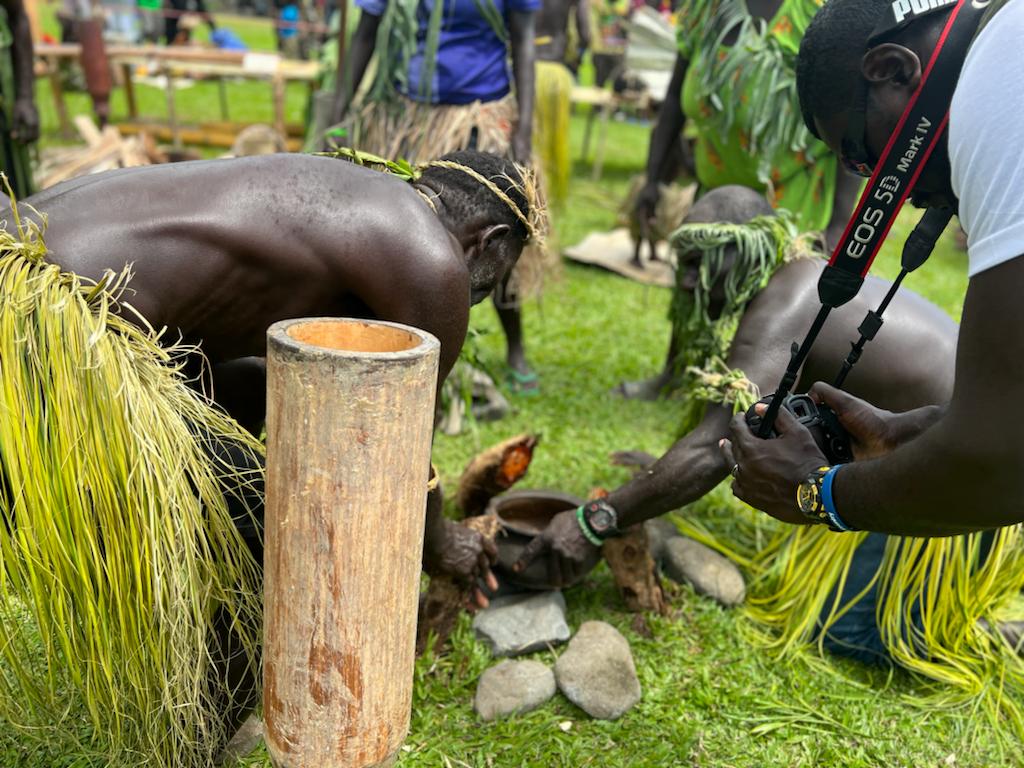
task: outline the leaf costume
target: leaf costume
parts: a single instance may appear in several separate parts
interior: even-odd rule
[[[698,181],[705,190],[736,183],[763,192],[774,207],[792,211],[801,231],[822,231],[831,219],[838,162],[823,143],[812,137],[803,124],[796,93],[795,59],[804,30],[821,3],[816,0],[784,0],[775,16],[768,23],[750,17],[743,0],[690,0],[680,12],[679,52],[689,63],[681,97],[682,109],[695,135],[695,157]],[[721,43],[727,33],[738,26],[738,39],[729,47]]]

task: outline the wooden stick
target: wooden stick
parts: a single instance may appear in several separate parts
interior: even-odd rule
[[[302,319],[278,322],[268,330],[267,465],[266,481],[264,710],[268,752],[278,768],[360,768],[391,763],[408,731],[411,706],[418,596],[439,348],[437,338],[412,327],[360,320]]]
[[[208,123],[201,126],[178,126],[177,133],[183,144],[229,148],[234,144],[238,131],[206,127]],[[117,127],[124,135],[132,135],[145,133],[162,142],[173,140],[174,133],[168,125],[148,123],[119,123]],[[291,152],[301,151],[302,139],[288,137],[286,141],[286,148]]]
[[[115,139],[107,136],[98,146],[92,147],[76,158],[56,169],[40,181],[40,188],[44,189],[69,179],[76,177],[92,170],[97,166],[111,160],[116,160],[119,156],[121,149],[121,141],[119,137]]]
[[[138,114],[137,105],[133,79],[134,67],[129,63],[121,63],[125,94],[129,115],[133,119],[138,119]]]
[[[286,97],[285,80],[279,73],[274,75],[272,82],[273,98],[274,120],[274,128],[280,136],[287,136],[285,117],[285,105]]]
[[[62,81],[59,63],[55,57],[49,57],[46,61],[52,95],[60,126],[60,133],[62,138],[70,138],[72,133]]]
[[[112,135],[100,131],[93,120],[87,115],[77,115],[74,119],[74,124],[79,134],[89,147],[94,147],[103,142],[104,138]]]

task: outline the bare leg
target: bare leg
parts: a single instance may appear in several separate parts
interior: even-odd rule
[[[639,235],[635,240],[634,254],[632,260],[633,265],[639,268],[643,269],[643,265],[641,255],[642,248],[644,241],[643,235]]]
[[[493,301],[507,340],[507,362],[514,387],[519,392],[534,392],[538,390],[537,377],[527,363],[524,346],[520,306],[518,298],[510,285],[511,276],[506,276],[493,295]]]
[[[657,242],[653,238],[648,241],[650,256],[650,261],[655,262],[664,262],[665,260],[659,257],[656,248]]]

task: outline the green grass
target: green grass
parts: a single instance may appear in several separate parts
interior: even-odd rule
[[[635,617],[625,612],[603,564],[580,586],[566,593],[571,626],[599,618],[617,626],[631,643],[643,690],[642,703],[615,723],[593,721],[560,696],[531,714],[490,724],[480,723],[471,708],[478,675],[493,662],[483,646],[473,640],[468,617],[463,617],[447,655],[424,657],[417,665],[412,730],[400,760],[400,766],[679,766],[988,766],[1020,763],[998,755],[991,734],[967,736],[966,712],[924,712],[906,702],[922,692],[906,677],[839,661],[780,663],[742,640],[739,612],[724,610],[684,588],[673,588],[670,617]],[[659,453],[671,444],[678,418],[675,404],[625,402],[608,395],[615,383],[655,372],[668,341],[667,290],[639,286],[597,270],[567,265],[562,279],[548,286],[543,300],[525,306],[528,354],[541,379],[541,395],[515,399],[516,413],[498,423],[477,425],[462,437],[437,436],[434,456],[449,489],[471,456],[494,442],[522,431],[542,432],[543,439],[524,487],[550,487],[583,495],[595,486],[613,487],[627,479],[626,471],[608,465],[608,452],[632,447]],[[568,210],[554,222],[561,243],[574,243],[590,230],[612,227],[630,177],[643,166],[648,128],[614,121],[609,127],[608,154],[602,181],[591,182],[589,166],[577,166]],[[966,260],[947,234],[929,263],[907,284],[958,317],[966,281]],[[16,734],[0,733],[0,766],[34,768],[72,765],[68,757],[30,749]],[[473,309],[473,326],[482,331],[481,356],[493,371],[502,370],[503,340],[490,303]],[[256,84],[231,84],[231,108],[235,119],[269,119],[269,91]],[[214,85],[202,82],[180,96],[182,115],[216,116],[217,93]],[[899,245],[914,220],[905,215],[880,258],[876,272],[892,277],[897,270]],[[142,111],[158,116],[165,100],[161,91],[139,87]],[[39,85],[46,141],[54,141],[55,120],[43,84]],[[302,93],[289,93],[289,120],[302,117]],[[574,156],[578,156],[584,122],[578,117],[572,123]],[[238,765],[269,766],[262,748]],[[86,97],[70,97],[73,110],[87,111]],[[114,97],[115,116],[125,113],[120,92]],[[552,663],[552,652],[534,656]]]

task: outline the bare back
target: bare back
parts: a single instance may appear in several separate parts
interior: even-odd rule
[[[924,405],[946,403],[952,394],[957,332],[957,324],[936,306],[907,289],[900,290],[884,316],[885,324],[874,341],[868,344],[861,359],[848,378],[845,389],[884,408],[900,412]],[[818,310],[817,281],[825,262],[816,260],[798,261],[781,269],[748,307],[742,319],[730,355],[730,363],[747,372],[766,394],[772,392],[788,363],[790,343],[802,340]],[[833,311],[805,363],[795,392],[803,392],[816,381],[832,382],[858,334],[857,329],[868,310],[876,308],[892,283],[869,276],[855,300]]]
[[[265,329],[277,319],[318,315],[374,317],[417,325],[438,335],[443,345],[461,347],[468,313],[468,273],[456,242],[411,186],[395,178],[329,158],[283,154],[259,157],[193,162],[114,171],[71,181],[31,197],[26,201],[49,218],[45,239],[55,264],[95,280],[107,269],[119,270],[132,263],[134,275],[125,299],[155,327],[165,326],[189,342],[199,343],[212,362],[265,353]]]

